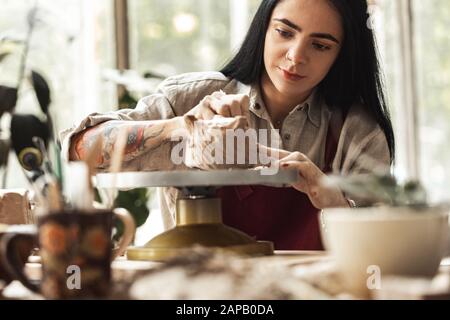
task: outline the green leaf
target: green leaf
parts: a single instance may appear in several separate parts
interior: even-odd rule
[[[119,109],[134,109],[136,106],[138,102],[138,100],[131,95],[129,91],[125,90],[125,91],[119,100]]]
[[[4,167],[7,163],[8,158],[9,154],[10,145],[9,140],[0,139],[0,169],[3,165]]]
[[[128,210],[133,217],[135,221],[137,227],[143,225],[146,221],[150,213],[150,212],[147,206],[147,203],[149,199],[148,188],[139,188],[135,189],[126,191],[119,191],[118,195],[115,200],[114,207],[119,208],[124,208]],[[123,225],[119,220],[116,225],[117,229],[117,233],[114,238],[117,240],[123,233]]]
[[[10,55],[11,52],[2,52],[4,53],[0,53],[0,63],[2,62],[4,58],[5,58],[9,55]]]
[[[17,88],[14,88],[0,85],[0,116],[5,112],[12,112],[16,105],[17,100],[18,96]]]
[[[44,79],[42,75],[35,71],[32,71],[31,74],[32,85],[33,85],[38,101],[42,111],[46,114],[48,114],[48,108],[51,102],[50,95],[50,89],[48,85],[46,80]]]
[[[367,201],[371,204],[382,204],[396,206],[424,206],[427,202],[427,193],[425,189],[419,181],[409,181],[403,185],[398,182],[394,176],[386,175],[365,174],[365,175],[342,176],[334,175],[328,176],[324,182],[329,186],[338,188],[349,196],[358,198]]]

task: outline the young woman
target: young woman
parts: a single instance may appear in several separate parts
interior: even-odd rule
[[[106,167],[119,128],[126,128],[129,132],[126,162],[126,170],[146,170],[146,164],[159,162],[159,169],[173,169],[169,156],[171,147],[170,134],[176,128],[185,126],[181,116],[188,114],[198,119],[210,119],[217,115],[226,117],[245,116],[251,129],[279,129],[278,139],[287,153],[282,153],[281,167],[298,169],[300,181],[291,188],[274,188],[262,186],[240,186],[221,189],[218,194],[222,199],[224,222],[260,239],[274,241],[276,249],[321,249],[317,215],[320,209],[331,207],[346,207],[355,204],[340,191],[320,185],[321,177],[330,172],[343,174],[366,173],[382,167],[387,171],[394,158],[395,148],[393,131],[384,95],[373,32],[367,27],[368,16],[366,0],[263,0],[256,14],[241,48],[233,59],[219,72],[192,73],[169,78],[160,87],[157,93],[142,99],[135,110],[128,110],[102,115],[91,115],[80,124],[64,133],[64,144],[72,160],[83,159],[89,145],[100,135],[104,137],[103,157],[99,160],[99,167]],[[162,206],[163,212],[173,211],[173,198],[165,197]],[[170,227],[172,223],[169,219],[165,227]]]

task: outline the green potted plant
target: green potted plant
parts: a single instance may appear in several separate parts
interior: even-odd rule
[[[29,12],[27,18],[28,26],[28,30],[24,39],[12,39],[0,36],[0,63],[5,63],[9,57],[17,53],[20,53],[20,63],[18,72],[16,85],[12,86],[0,85],[0,119],[5,112],[11,114],[9,141],[3,139],[0,133],[0,167],[5,166],[4,171],[2,187],[6,188],[7,157],[9,153],[9,148],[12,148],[15,152],[27,178],[32,182],[36,181],[36,176],[41,173],[42,160],[45,156],[42,147],[48,147],[49,142],[53,139],[52,121],[49,111],[49,107],[51,103],[51,95],[49,86],[43,75],[38,71],[28,69],[27,62],[31,39],[38,20],[37,16],[38,8],[36,4]],[[43,116],[32,114],[17,114],[15,109],[23,87],[26,81],[30,82],[34,91]],[[44,145],[37,146],[33,140],[34,136],[40,138]],[[55,143],[54,148],[58,149]]]
[[[117,196],[114,202],[114,207],[119,208],[124,208],[128,210],[133,217],[135,221],[137,228],[145,223],[150,213],[148,206],[148,202],[150,198],[150,194],[149,189],[145,188],[139,188],[125,191],[119,191]],[[120,238],[123,232],[123,225],[121,221],[117,221],[116,227],[117,231],[113,238],[116,240]]]

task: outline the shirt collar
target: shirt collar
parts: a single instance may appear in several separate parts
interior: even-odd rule
[[[257,84],[253,84],[252,86],[251,84],[250,97],[250,102],[251,100],[250,106],[250,110],[258,116],[263,118],[266,113],[267,113],[267,117],[269,117],[267,111],[260,89],[260,86]]]
[[[311,123],[312,123],[317,127],[321,126],[320,125],[321,119],[321,105],[320,96],[317,89],[314,89],[312,93],[310,95],[306,100],[306,101],[299,105],[294,108],[293,111],[296,111],[305,108],[306,111],[309,119]]]
[[[267,113],[260,89],[260,87],[258,83],[250,85],[247,85],[240,83],[239,93],[248,95],[250,99],[250,103],[249,110],[259,117],[263,119],[265,113]],[[306,108],[307,115],[309,120],[314,126],[319,127],[321,120],[321,101],[320,96],[315,88],[306,101],[300,104],[293,109],[292,112],[296,112],[301,109]]]
[[[260,94],[259,85],[251,84],[253,85],[247,85],[241,82],[238,82],[237,89],[237,93],[239,94],[243,94],[248,95],[250,99],[249,106],[249,110],[257,116],[263,119],[266,112],[266,110],[265,105],[262,98],[262,95]]]

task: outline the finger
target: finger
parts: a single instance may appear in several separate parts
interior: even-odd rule
[[[233,99],[230,103],[230,108],[231,116],[235,117],[237,116],[241,116],[242,114],[241,108],[241,104],[239,100],[237,100]]]
[[[202,100],[201,100],[199,104],[204,105],[206,104],[209,105],[212,98],[212,96],[210,95],[205,96]]]
[[[237,116],[236,115],[235,120],[232,124],[231,128],[234,129],[243,129],[248,127],[248,123],[246,118],[242,116]]]
[[[307,184],[305,179],[303,179],[300,175],[299,178],[298,182],[292,185],[294,188],[302,192],[307,193],[308,193],[309,187],[308,189],[308,184]]]
[[[226,93],[221,90],[219,91],[217,91],[211,94],[211,96],[217,99],[219,99],[226,95]]]
[[[195,114],[196,118],[200,120],[208,120],[212,119],[215,115],[215,112],[211,109],[210,105],[212,98],[211,96],[206,96],[200,103],[201,108],[199,108],[197,112]]]
[[[305,161],[309,162],[310,161],[308,157],[302,153],[300,152],[293,152],[291,153],[285,157],[280,160],[281,162],[298,161]]]
[[[215,113],[225,117],[231,117],[230,105],[226,103],[221,99],[218,99],[214,97],[211,97],[210,103],[210,107]]]
[[[240,100],[241,103],[240,103],[242,115],[248,118],[249,114],[249,111],[250,99],[248,95],[241,95]]]
[[[201,119],[204,120],[209,120],[213,119],[216,115],[214,111],[208,106],[204,108],[203,108],[201,112]]]
[[[280,166],[285,169],[296,168],[304,172],[306,170],[308,170],[309,172],[310,166],[309,162],[303,161],[280,161]]]
[[[310,175],[311,167],[308,162],[290,161],[289,162],[281,163],[280,166],[283,169],[296,169],[299,173],[299,175],[305,179],[307,179]]]
[[[307,165],[308,164],[304,162],[290,161],[292,162],[282,163],[281,168],[285,170],[290,169],[296,169],[298,172],[298,178],[297,182],[293,184],[294,187],[299,190],[303,192],[307,192],[308,188],[308,184],[309,184],[306,173],[308,170]]]
[[[187,114],[183,116],[183,119],[185,123],[186,127],[188,130],[188,131],[192,132],[194,128],[194,124],[195,122],[198,118],[194,115]]]

